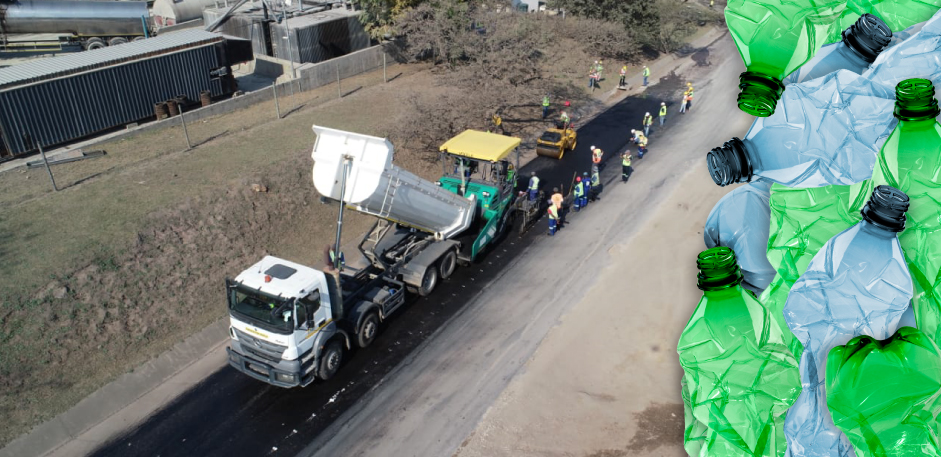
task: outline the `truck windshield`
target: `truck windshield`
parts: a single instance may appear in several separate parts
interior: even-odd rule
[[[293,301],[267,295],[255,290],[239,285],[230,285],[229,290],[229,307],[233,314],[253,324],[270,331],[281,334],[289,334],[294,330]]]

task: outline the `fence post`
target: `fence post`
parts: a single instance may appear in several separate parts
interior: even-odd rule
[[[382,57],[383,55],[383,71],[384,83],[387,83],[388,81],[387,77],[386,62],[386,55],[383,51]]]
[[[57,187],[56,183],[45,153],[40,143],[39,146],[39,150],[41,154],[46,169],[49,175],[54,191],[60,191]]]
[[[341,86],[340,79],[339,67],[338,62],[335,64],[337,80],[338,88],[338,98],[342,98]]]
[[[276,110],[277,118],[280,119],[281,117],[280,109],[279,104],[277,90],[276,85],[277,87],[276,81],[275,81],[272,86],[274,95],[274,99]]]
[[[181,107],[179,116],[181,120],[181,124],[183,128],[184,134],[186,140],[187,146],[187,150],[193,149],[192,148],[192,147],[187,128],[185,120],[185,116]]]

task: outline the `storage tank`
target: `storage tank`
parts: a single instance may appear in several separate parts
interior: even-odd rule
[[[167,27],[203,18],[203,10],[208,7],[215,7],[217,2],[214,0],[155,0],[152,7],[155,25],[158,27]]]
[[[35,33],[67,33],[84,36],[124,36],[145,35],[142,19],[149,22],[150,14],[146,2],[104,1],[27,0],[8,2],[0,1],[0,33],[6,34]]]
[[[312,127],[317,137],[312,154],[315,163],[313,169],[313,180],[316,190],[325,197],[340,200],[345,157],[351,157],[343,200],[358,211],[434,234],[439,239],[447,239],[459,234],[468,228],[473,221],[476,204],[474,200],[456,195],[393,164],[393,145],[386,139],[317,126]]]

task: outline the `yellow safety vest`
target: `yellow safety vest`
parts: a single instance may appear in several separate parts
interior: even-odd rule
[[[661,117],[666,115],[667,114],[667,110],[666,106],[661,106],[659,114]]]
[[[548,214],[550,219],[555,220],[559,219],[558,218],[557,210],[555,206],[554,205],[550,205],[548,209]]]
[[[653,121],[652,120],[652,116],[646,114],[643,120],[643,125],[652,125]]]
[[[529,190],[533,190],[534,191],[538,190],[539,184],[539,178],[534,176],[530,179],[530,183]]]
[[[542,104],[542,106],[548,107],[549,105],[550,107],[550,102],[549,97],[544,97]]]
[[[631,156],[629,155],[622,157],[622,165],[625,166],[631,166]]]
[[[574,194],[576,197],[580,197],[584,195],[584,183],[582,182],[578,182],[575,187]]]
[[[650,72],[649,68],[645,67],[643,71],[643,76],[645,76],[649,77],[650,73]]]

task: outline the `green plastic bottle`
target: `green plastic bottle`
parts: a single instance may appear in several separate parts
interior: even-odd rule
[[[896,106],[894,114],[899,123],[886,141],[877,157],[870,186],[886,184],[896,188],[910,196],[911,202],[907,215],[906,230],[899,234],[899,241],[905,254],[915,287],[913,306],[918,328],[930,337],[937,345],[941,340],[941,125],[936,118],[941,113],[932,83],[925,79],[908,79],[899,83],[896,88]]]
[[[861,220],[860,212],[850,210],[854,205],[854,196],[864,203],[867,198],[862,192],[853,192],[852,186],[830,186],[811,188],[789,188],[775,183],[771,188],[770,206],[771,216],[767,256],[777,273],[769,286],[762,293],[759,300],[779,322],[785,333],[786,343],[799,360],[803,347],[790,331],[784,319],[783,310],[791,287],[806,270],[813,257],[830,238],[853,226]]]
[[[738,105],[741,110],[754,116],[767,117],[773,113],[784,89],[782,79],[811,59],[819,48],[824,45],[830,34],[830,30],[846,8],[845,2],[838,0],[774,0],[759,2],[748,0],[729,0],[725,12],[727,25],[747,69],[740,76],[740,93],[738,97]]]
[[[726,247],[716,247],[701,252],[696,260],[699,270],[698,285],[704,294],[679,338],[678,349],[680,363],[684,370],[686,425],[684,444],[686,448],[711,457],[742,456],[783,456],[786,448],[783,426],[785,413],[801,391],[797,360],[788,348],[780,325],[751,293],[740,287],[743,277],[732,250]]]
[[[937,346],[923,333],[911,327],[901,327],[890,339],[880,341],[868,336],[859,336],[849,341],[846,345],[833,348],[827,356],[826,373],[827,406],[835,424],[849,439],[856,451],[856,457],[906,457],[939,456],[938,425],[935,417],[941,404],[941,355]]]
[[[842,31],[854,23],[863,14],[872,14],[882,19],[889,27],[892,32],[900,32],[913,25],[929,20],[941,7],[941,0],[898,0],[894,1],[876,0],[848,0],[847,8],[831,28],[827,43],[836,42],[842,40]]]

